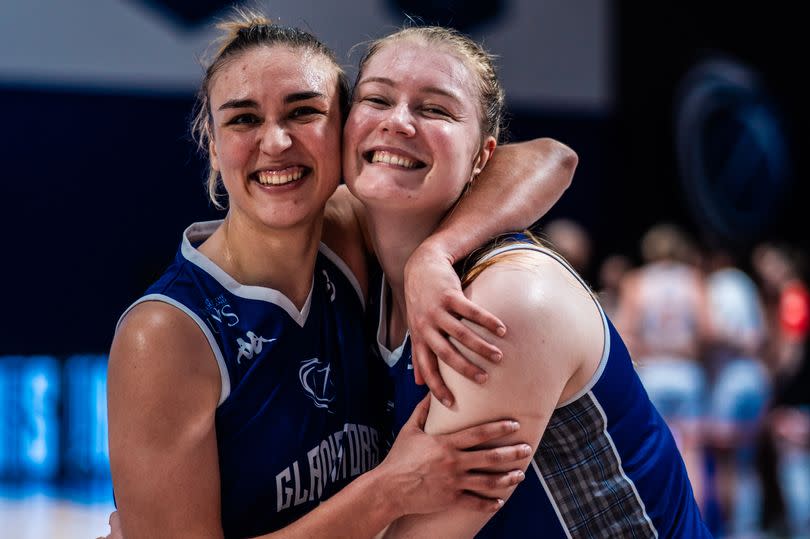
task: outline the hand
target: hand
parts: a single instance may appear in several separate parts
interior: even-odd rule
[[[384,484],[391,489],[400,515],[429,513],[443,510],[453,505],[475,510],[491,512],[498,510],[504,501],[495,494],[518,484],[525,476],[519,468],[532,451],[528,444],[519,444],[483,449],[472,449],[483,444],[513,433],[519,429],[518,423],[510,420],[495,421],[472,427],[451,434],[427,435],[423,429],[429,407],[430,396],[426,396],[417,407],[398,435],[390,452],[378,468],[378,472],[386,474]],[[479,470],[494,466],[512,468],[511,471],[488,473]]]
[[[467,360],[447,338],[451,337],[473,352],[494,362],[499,362],[502,358],[501,351],[463,324],[460,318],[470,321],[501,337],[507,332],[504,324],[490,313],[474,304],[463,294],[459,280],[446,253],[426,241],[416,249],[407,262],[405,269],[405,290],[415,379],[417,384],[427,384],[434,396],[447,407],[453,404],[453,395],[445,384],[439,372],[437,358],[442,361],[465,377],[480,383],[486,382],[487,376],[485,371]]]
[[[96,539],[123,539],[123,533],[121,528],[120,519],[117,511],[113,511],[110,515],[109,519],[109,523],[111,530],[110,534],[104,537],[100,537]]]

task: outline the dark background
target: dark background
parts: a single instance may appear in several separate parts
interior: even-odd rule
[[[192,98],[0,83],[4,127],[0,139],[4,161],[3,248],[2,262],[4,282],[0,347],[5,354],[103,353],[108,349],[117,317],[170,262],[184,227],[192,221],[218,217],[206,200],[203,166],[187,134]],[[804,211],[808,197],[806,156],[808,111],[804,53],[806,39],[799,7],[784,2],[772,8],[690,2],[668,3],[614,3],[609,11],[614,27],[613,105],[605,110],[583,111],[524,105],[510,107],[510,131],[514,140],[537,136],[553,136],[575,148],[581,158],[574,184],[545,220],[566,215],[585,224],[596,245],[590,276],[605,255],[618,251],[635,257],[640,234],[662,218],[680,223],[698,237],[709,237],[690,203],[679,174],[674,147],[674,107],[678,83],[693,65],[719,53],[736,59],[757,72],[783,119],[791,166],[791,189],[762,226],[734,241],[741,253],[761,239],[782,239],[808,249]],[[207,17],[172,11],[172,2],[150,2],[172,12],[180,24],[196,24]]]

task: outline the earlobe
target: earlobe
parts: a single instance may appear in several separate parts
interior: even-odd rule
[[[212,138],[209,142],[209,158],[210,166],[214,171],[219,172],[218,160],[215,145]]]
[[[483,142],[480,150],[477,155],[473,164],[473,176],[479,175],[484,168],[491,157],[497,145],[497,141],[494,137],[488,136]]]

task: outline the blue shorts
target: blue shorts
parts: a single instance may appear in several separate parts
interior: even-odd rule
[[[714,421],[726,423],[753,423],[760,419],[770,396],[770,384],[767,371],[760,361],[750,358],[739,358],[727,362],[720,370],[714,384],[711,394],[709,417]]]
[[[707,390],[707,382],[704,370],[695,360],[656,357],[643,359],[637,369],[643,385],[652,403],[665,420],[698,420],[703,416],[704,412]]]

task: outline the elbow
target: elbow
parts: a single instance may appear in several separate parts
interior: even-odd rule
[[[571,185],[579,159],[577,153],[570,147],[558,141],[552,141],[554,144],[554,154],[559,166],[563,172],[562,176],[565,182],[565,188],[567,188]]]
[[[542,170],[546,171],[546,177],[550,171],[555,181],[555,185],[559,188],[560,195],[570,186],[579,160],[577,153],[568,146],[552,138],[545,137],[536,139],[529,143],[534,145],[535,165],[535,169],[539,171]],[[541,174],[540,177],[545,176]]]

